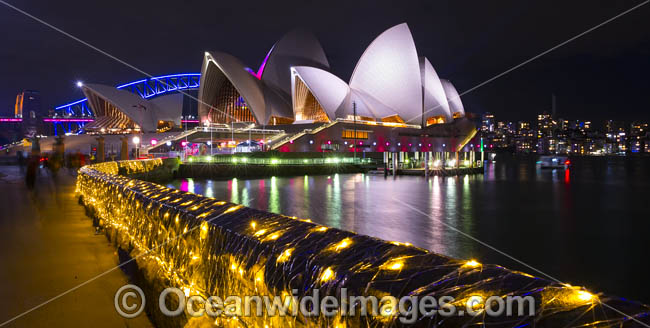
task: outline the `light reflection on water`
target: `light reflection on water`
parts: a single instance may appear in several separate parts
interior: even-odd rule
[[[496,163],[487,164],[485,175],[470,175],[455,177],[390,177],[362,174],[347,174],[323,176],[276,177],[264,179],[235,179],[220,181],[183,179],[174,181],[168,186],[277,213],[309,219],[325,225],[393,241],[408,242],[435,252],[458,258],[476,258],[485,263],[497,263],[516,269],[533,272],[445,226],[450,225],[559,279],[616,295],[622,295],[648,302],[650,298],[650,287],[638,287],[646,278],[642,270],[635,270],[638,265],[637,259],[646,258],[645,252],[650,248],[650,240],[646,236],[650,226],[647,216],[647,196],[650,191],[650,160],[600,159],[573,160],[571,171],[537,170],[534,159],[498,158]],[[408,208],[402,201],[428,214],[423,215]],[[613,279],[622,273],[626,274],[626,279]]]
[[[452,256],[461,257],[472,253],[473,245],[463,240],[452,230],[446,228],[439,220],[472,234],[473,219],[470,184],[484,179],[479,175],[469,175],[462,177],[433,177],[428,181],[418,177],[402,177],[386,179],[382,176],[363,174],[335,174],[330,176],[273,177],[266,179],[243,180],[235,178],[226,181],[183,179],[172,182],[169,186],[183,190],[221,199],[276,213],[310,219],[318,223],[384,239],[411,243],[417,246]],[[424,216],[407,208],[400,202],[405,202],[420,209],[426,213],[430,213],[431,217]]]

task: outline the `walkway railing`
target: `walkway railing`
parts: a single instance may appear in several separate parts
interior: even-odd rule
[[[176,141],[191,136],[192,134],[205,132],[222,133],[233,133],[238,134],[245,133],[268,134],[270,139],[285,135],[284,130],[268,129],[244,128],[236,128],[232,129],[226,126],[209,126],[204,127],[195,127],[177,134],[168,136],[160,140],[154,145],[147,145],[142,147],[141,150],[145,154],[154,148],[164,146],[167,141]]]
[[[299,138],[307,134],[313,135],[340,122],[336,120],[325,124],[313,129],[305,129],[298,133],[289,136],[275,143],[271,146],[271,150],[275,150],[288,142],[297,140]]]

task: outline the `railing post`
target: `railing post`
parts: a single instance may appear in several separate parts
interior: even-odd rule
[[[96,162],[98,162],[99,163],[104,161],[105,157],[105,140],[103,136],[98,136],[100,137],[96,138],[97,142],[98,142],[96,158]]]
[[[121,144],[120,159],[123,160],[128,160],[128,136],[125,136],[121,138]]]

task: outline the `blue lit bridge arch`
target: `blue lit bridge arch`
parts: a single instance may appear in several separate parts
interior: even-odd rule
[[[159,76],[135,81],[119,85],[116,88],[125,90],[137,94],[143,98],[148,99],[183,90],[199,89],[200,73],[184,73],[182,74],[175,74]],[[63,105],[54,108],[57,116],[70,117],[83,117],[92,116],[92,112],[85,97],[79,100]]]

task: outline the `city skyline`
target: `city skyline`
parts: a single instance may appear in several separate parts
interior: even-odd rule
[[[562,115],[561,113],[553,115],[551,110],[541,110],[538,112],[531,112],[528,116],[521,119],[512,119],[509,117],[505,117],[502,115],[496,115],[492,112],[488,111],[483,113],[473,113],[477,115],[476,119],[480,122],[485,115],[494,115],[494,123],[504,123],[506,124],[511,123],[516,124],[522,122],[531,124],[535,124],[540,114],[547,114],[559,120],[572,121],[590,122],[591,128],[595,130],[605,130],[608,122],[612,121],[622,123],[628,126],[635,123],[647,123],[643,120],[628,120],[618,119],[616,115],[611,115],[609,118],[605,117],[601,120],[592,119],[589,117],[583,117],[569,118]]]
[[[22,3],[24,9],[62,29],[85,40],[154,75],[172,72],[198,72],[197,62],[206,48],[234,53],[251,67],[257,67],[264,58],[258,58],[286,31],[296,27],[303,27],[314,32],[328,50],[328,59],[332,64],[334,74],[347,80],[355,64],[376,33],[400,22],[412,25],[419,55],[428,57],[440,74],[453,80],[461,93],[639,3],[632,0],[615,4],[603,3],[584,15],[580,4],[532,4],[474,5],[472,11],[455,4],[398,4],[395,10],[386,10],[396,4],[381,3],[371,8],[368,4],[301,4],[294,7],[300,12],[319,12],[319,17],[299,14],[295,20],[287,10],[259,5],[229,4],[228,12],[240,13],[222,20],[209,20],[204,16],[221,14],[227,9],[210,4],[202,11],[191,10],[190,6],[164,4],[156,7],[145,4],[123,4],[135,10],[112,12],[121,5],[84,4],[87,10],[104,11],[128,23],[108,28],[99,24],[91,31],[84,31],[88,18],[65,9],[77,5],[71,3],[50,12],[38,4]],[[556,93],[559,113],[569,119],[591,115],[593,121],[605,121],[614,110],[623,121],[648,120],[648,99],[642,95],[648,86],[647,75],[650,70],[646,57],[650,48],[648,33],[637,28],[649,9],[641,8],[636,12],[632,12],[464,96],[468,111],[479,114],[490,112],[518,120],[550,108],[550,94]],[[0,110],[5,117],[12,111],[16,94],[25,89],[37,89],[43,94],[43,106],[48,109],[82,95],[74,84],[78,80],[110,84],[137,79],[141,74],[103,56],[5,7],[0,13],[4,29],[20,30],[21,34],[5,34],[3,43],[13,45],[0,53],[10,65],[1,68],[9,78],[0,83]],[[166,32],[145,37],[140,33],[127,33],[136,24],[158,27]],[[179,16],[193,23],[167,30],[162,22]],[[158,14],[135,17],[137,10],[154,12]],[[338,24],[323,24],[336,16]],[[176,40],[174,48],[169,46],[169,40]],[[232,24],[237,19],[247,24]]]
[[[488,151],[508,150],[519,153],[558,154],[563,155],[620,155],[650,153],[650,135],[648,131],[648,123],[640,121],[627,122],[616,120],[607,120],[602,127],[589,120],[568,120],[548,112],[541,112],[533,121],[504,121],[489,112],[482,115],[479,129],[482,141]]]

